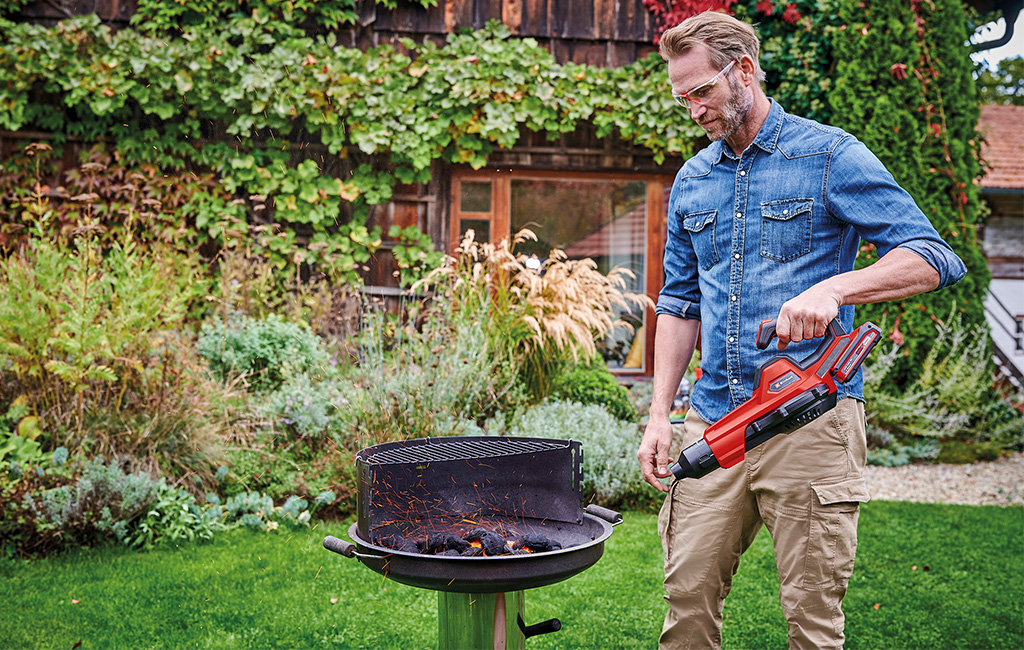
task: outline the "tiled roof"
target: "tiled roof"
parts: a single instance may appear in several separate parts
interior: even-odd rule
[[[994,189],[1024,189],[1024,106],[983,105],[979,125],[985,140],[982,146],[982,157],[988,167],[986,175],[981,179],[981,188]]]

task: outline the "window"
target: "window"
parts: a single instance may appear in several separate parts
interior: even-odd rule
[[[453,250],[468,230],[472,229],[477,241],[500,241],[525,228],[537,234],[538,241],[522,243],[516,250],[543,260],[553,248],[562,249],[572,259],[592,258],[603,274],[618,266],[629,269],[635,276],[625,290],[655,297],[662,281],[661,260],[665,189],[670,186],[671,178],[621,174],[583,174],[519,171],[466,171],[453,174],[451,245]],[[630,325],[616,328],[598,347],[612,370],[618,373],[650,374],[653,339],[647,321],[654,316],[639,307],[623,308],[618,317]]]

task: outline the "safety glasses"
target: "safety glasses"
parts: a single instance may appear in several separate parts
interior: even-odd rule
[[[721,77],[728,73],[731,68],[737,63],[738,59],[733,59],[730,63],[711,79],[683,94],[672,94],[673,99],[681,106],[687,109],[691,109],[691,103],[699,106],[703,104]]]

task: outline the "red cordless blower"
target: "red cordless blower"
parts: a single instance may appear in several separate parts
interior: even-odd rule
[[[872,323],[866,323],[847,334],[837,319],[833,319],[827,327],[824,339],[817,349],[800,363],[785,355],[775,356],[759,368],[756,383],[751,398],[706,429],[703,438],[685,449],[670,470],[677,478],[699,478],[719,467],[728,468],[743,460],[745,452],[782,433],[789,433],[810,422],[834,407],[837,402],[837,382],[846,384],[881,338],[881,330]],[[776,334],[775,319],[768,319],[760,323],[756,343],[758,349],[765,349]]]

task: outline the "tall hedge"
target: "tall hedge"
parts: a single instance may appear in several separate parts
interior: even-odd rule
[[[830,98],[834,124],[854,134],[876,153],[969,268],[967,277],[957,285],[902,301],[860,307],[859,317],[886,322],[890,339],[905,342],[905,354],[894,374],[907,383],[915,378],[935,336],[935,323],[959,311],[966,326],[985,325],[983,302],[991,278],[976,236],[979,196],[973,181],[979,174],[978,152],[980,139],[977,129],[979,113],[968,51],[966,20],[960,0],[839,0],[840,20],[844,25],[833,39],[836,77]],[[862,266],[877,260],[877,253],[866,245],[857,261]],[[988,354],[980,363],[990,363]]]

